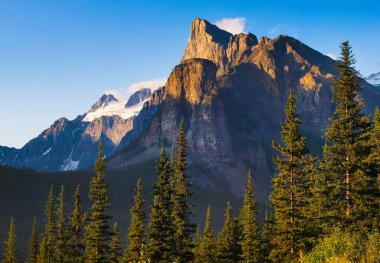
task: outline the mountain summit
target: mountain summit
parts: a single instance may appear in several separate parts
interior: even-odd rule
[[[134,163],[140,163],[157,157],[162,143],[168,148],[175,143],[179,121],[183,118],[187,132],[189,152],[190,172],[195,183],[209,188],[237,193],[242,190],[248,168],[252,169],[259,199],[263,200],[267,197],[270,187],[270,179],[273,173],[271,145],[273,139],[277,140],[280,132],[280,124],[284,118],[283,110],[290,88],[297,97],[297,108],[303,122],[301,128],[307,136],[311,148],[317,149],[323,142],[321,138],[332,112],[331,97],[332,82],[337,73],[335,61],[292,37],[281,35],[273,39],[262,37],[258,40],[256,36],[250,33],[231,34],[204,20],[196,18],[192,23],[190,29],[190,38],[180,64],[174,67],[164,87],[154,91],[141,90],[131,96],[128,101],[120,101],[111,96],[101,98],[87,113],[72,121],[60,119],[36,138],[32,140],[19,150],[1,148],[0,163],[20,167],[30,167],[35,169],[52,171],[84,168],[90,166],[96,157],[96,146],[100,138],[103,140],[110,168],[124,167]],[[365,111],[371,113],[380,99],[380,91],[363,80],[360,96],[365,99]]]

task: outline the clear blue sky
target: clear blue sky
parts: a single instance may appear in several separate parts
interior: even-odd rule
[[[0,145],[20,147],[50,125],[58,118],[64,116],[71,119],[87,111],[104,91],[110,89],[126,89],[133,83],[166,77],[170,74],[171,70],[180,60],[188,39],[190,23],[196,17],[204,18],[213,23],[224,18],[245,18],[244,31],[251,32],[259,37],[266,35],[272,37],[278,34],[287,34],[296,37],[305,43],[325,54],[339,54],[339,43],[345,40],[350,40],[357,58],[357,68],[365,75],[380,71],[380,1],[304,1],[252,1],[194,1],[150,1],[138,0],[134,1],[36,0],[0,0],[0,89],[1,93],[0,108],[1,125],[0,130]]]

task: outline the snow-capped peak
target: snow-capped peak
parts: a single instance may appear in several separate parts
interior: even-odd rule
[[[117,99],[114,94],[109,93],[102,95],[98,102],[93,105],[82,120],[84,122],[91,122],[94,120],[103,116],[113,116],[117,115],[124,119],[127,119],[137,115],[142,109],[144,104],[149,98],[151,94],[151,90],[149,89],[143,88],[133,93],[129,98],[125,98],[122,100]],[[117,96],[121,99],[122,96]]]

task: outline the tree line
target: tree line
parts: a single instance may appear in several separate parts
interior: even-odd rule
[[[380,163],[380,112],[377,107],[372,118],[363,113],[363,102],[359,97],[360,79],[354,67],[355,61],[348,41],[341,44],[341,56],[337,62],[338,75],[333,84],[333,102],[335,109],[326,131],[322,157],[318,158],[311,155],[307,146],[307,141],[300,131],[301,120],[297,112],[295,95],[290,91],[285,111],[285,119],[281,126],[281,142],[272,144],[277,153],[274,159],[276,172],[272,181],[272,192],[269,198],[269,207],[264,220],[259,223],[257,203],[251,172],[248,171],[242,206],[238,213],[234,214],[232,205],[228,202],[225,211],[224,225],[220,232],[216,232],[213,226],[212,207],[207,208],[204,227],[201,231],[192,221],[194,205],[189,201],[192,194],[192,185],[187,173],[187,145],[184,121],[180,121],[176,152],[173,146],[169,157],[163,147],[156,163],[157,177],[152,194],[152,203],[147,216],[141,180],[139,179],[135,189],[134,204],[130,211],[131,219],[124,248],[117,223],[111,224],[112,216],[106,211],[111,206],[105,179],[106,160],[103,155],[103,143],[99,143],[98,157],[95,163],[95,174],[90,183],[89,198],[92,204],[88,212],[82,210],[80,186],[76,188],[72,210],[68,214],[65,199],[65,187],[61,186],[58,197],[54,197],[54,188],[50,188],[45,208],[44,231],[41,236],[37,233],[37,220],[33,222],[26,263],[85,262],[194,262],[198,263],[229,262],[327,262],[334,260],[341,262],[380,262],[380,192],[379,185]],[[12,217],[3,255],[3,262],[9,263],[18,262],[15,223]]]

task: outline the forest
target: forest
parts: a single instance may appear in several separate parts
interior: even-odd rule
[[[77,185],[73,196],[68,203],[65,197],[66,189],[63,182],[57,196],[53,184],[44,202],[44,222],[32,221],[25,262],[186,262],[380,262],[380,111],[378,107],[371,117],[363,113],[363,102],[358,96],[361,79],[354,67],[355,59],[349,43],[344,41],[341,45],[341,55],[337,61],[338,76],[333,83],[333,104],[335,109],[324,137],[325,143],[321,157],[313,156],[309,151],[307,139],[300,131],[301,120],[297,114],[296,97],[290,88],[287,105],[284,110],[285,119],[281,124],[281,142],[273,142],[273,148],[277,153],[273,159],[276,169],[272,182],[272,189],[264,218],[260,218],[251,171],[247,171],[246,184],[239,211],[234,211],[235,202],[226,202],[224,212],[224,223],[220,231],[215,231],[215,207],[206,204],[202,230],[193,220],[195,208],[192,197],[194,188],[187,174],[187,145],[184,121],[180,122],[176,146],[168,154],[163,146],[156,163],[156,175],[150,197],[143,195],[143,173],[137,181],[133,195],[133,205],[130,211],[130,222],[128,231],[122,233],[109,212],[111,201],[106,180],[106,159],[103,154],[102,142],[99,143],[98,155],[88,187],[88,208],[83,206],[83,185]],[[11,217],[1,260],[6,263],[21,262],[21,257],[17,245],[17,222]]]

